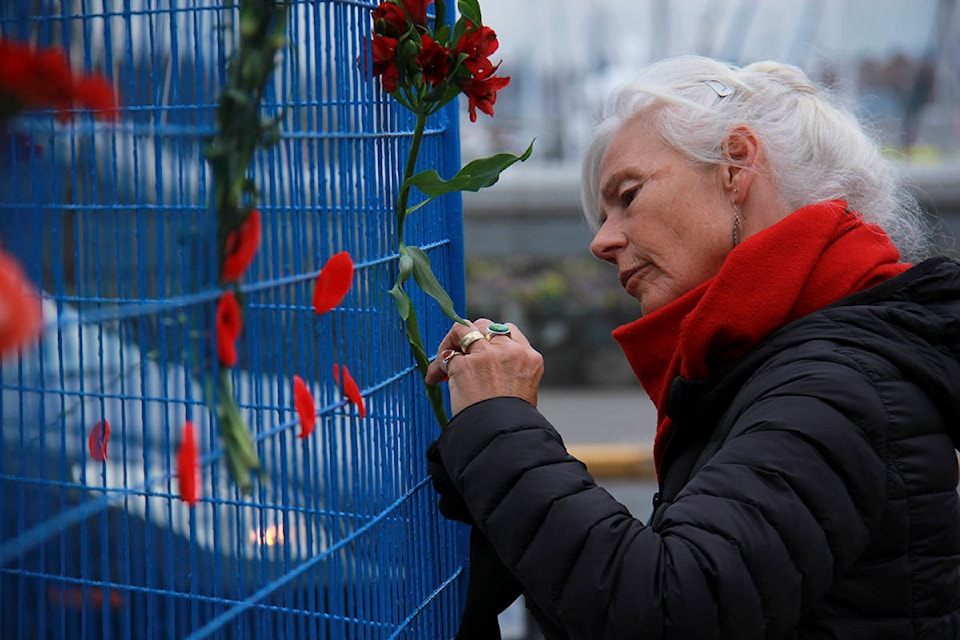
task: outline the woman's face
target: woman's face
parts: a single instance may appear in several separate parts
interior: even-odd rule
[[[599,174],[601,225],[591,244],[591,252],[596,256],[617,266],[621,284],[629,294],[640,302],[642,314],[650,314],[716,275],[732,246],[735,211],[731,196],[722,186],[721,175],[722,167],[703,168],[692,165],[683,155],[667,146],[649,131],[642,117],[635,117],[622,126],[612,139],[602,159]]]

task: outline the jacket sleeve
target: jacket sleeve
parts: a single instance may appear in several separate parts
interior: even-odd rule
[[[844,383],[837,373],[850,373],[847,364],[825,367],[822,362],[806,367],[801,363],[766,375],[763,387],[736,417],[730,438],[647,528],[593,480],[583,464],[567,454],[559,434],[534,407],[517,398],[497,398],[466,408],[443,430],[439,443],[443,462],[476,521],[540,610],[574,638],[735,638],[739,640],[780,637],[789,632],[863,550],[883,505],[885,471],[875,434],[886,418],[871,385]],[[879,428],[863,430],[864,422]]]

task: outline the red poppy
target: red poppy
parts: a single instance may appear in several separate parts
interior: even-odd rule
[[[416,25],[422,27],[427,27],[427,6],[431,4],[434,0],[402,0],[403,5],[409,15],[412,22]]]
[[[358,409],[359,416],[362,418],[366,416],[366,410],[363,398],[357,384],[349,372],[348,368],[344,364],[343,368],[343,392],[347,399],[355,405]],[[333,366],[333,373],[335,381],[340,385],[340,365],[335,363]]]
[[[192,507],[196,504],[199,498],[199,452],[196,442],[195,431],[192,422],[186,421],[183,427],[180,445],[177,454],[177,474],[180,493],[180,499]]]
[[[450,51],[439,44],[429,35],[425,33],[421,37],[421,49],[417,61],[423,71],[424,79],[436,88],[446,79],[449,70]]]
[[[494,70],[494,66],[488,58],[498,49],[499,44],[495,31],[485,25],[475,29],[470,25],[468,30],[454,47],[455,55],[466,54],[467,56],[463,61],[464,66],[476,77],[485,78],[492,74]]]
[[[42,317],[40,298],[29,283],[19,265],[12,257],[0,252],[0,356],[19,347],[39,334],[41,329]]]
[[[394,60],[398,43],[397,39],[384,36],[374,36],[372,41],[373,63],[373,77],[380,76],[383,89],[389,93],[397,92],[399,79],[399,70]]]
[[[88,440],[88,446],[91,458],[99,462],[104,462],[108,457],[107,447],[110,434],[110,428],[109,423],[105,420],[96,423],[91,430]]]
[[[496,101],[498,91],[506,86],[510,82],[510,77],[496,77],[490,76],[482,78],[474,78],[461,80],[457,83],[461,90],[468,98],[469,117],[471,122],[475,122],[477,118],[476,110],[478,109],[490,116],[494,115],[493,107]]]
[[[72,107],[83,107],[96,110],[101,116],[112,117],[116,114],[116,101],[110,82],[98,75],[74,74],[64,53],[57,49],[47,49],[35,50],[22,43],[0,39],[0,117],[9,116],[23,109],[46,107],[57,109],[68,109]],[[68,118],[69,114],[64,113],[60,118]]]
[[[309,389],[303,379],[294,374],[294,400],[295,408],[299,416],[301,427],[301,431],[298,435],[299,438],[305,438],[314,432],[316,416],[315,401]]]
[[[372,15],[374,22],[374,33],[381,36],[387,36],[391,38],[398,38],[408,31],[407,16],[403,8],[392,2],[384,2],[372,10]]]
[[[261,217],[259,211],[253,209],[237,230],[229,233],[226,238],[224,252],[225,256],[221,271],[221,279],[226,282],[234,282],[240,278],[253,259],[258,249],[261,238]]]
[[[343,299],[351,287],[354,270],[354,265],[349,253],[344,251],[336,254],[329,258],[316,279],[313,303],[316,313],[321,314],[325,313],[336,307]]]
[[[236,343],[242,330],[242,317],[239,305],[233,291],[228,291],[221,296],[218,304],[216,314],[217,349],[219,360],[224,367],[232,367],[237,363],[238,357]]]

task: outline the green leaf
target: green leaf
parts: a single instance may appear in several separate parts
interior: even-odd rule
[[[412,307],[410,298],[403,288],[400,282],[397,282],[388,292],[395,300],[399,314],[404,321],[406,321],[410,315]]]
[[[457,191],[477,191],[483,188],[491,186],[497,182],[501,173],[507,168],[519,161],[525,161],[531,155],[533,147],[533,141],[521,156],[505,153],[471,161],[460,169],[455,176],[448,180],[443,180],[436,170],[423,171],[412,176],[403,184],[402,188],[417,187],[423,194],[434,197]]]
[[[413,259],[413,276],[418,286],[431,297],[438,302],[442,311],[447,317],[456,322],[466,325],[468,323],[456,313],[452,300],[440,283],[433,272],[429,258],[423,250],[418,247],[412,246],[406,248]]]
[[[423,347],[419,332],[416,313],[412,309],[405,323],[406,336],[417,364],[421,377],[425,377],[430,361]],[[446,426],[448,419],[443,402],[442,391],[437,385],[425,385],[425,389],[438,422],[441,427]]]
[[[469,20],[477,27],[482,25],[481,12],[478,0],[458,0],[458,7],[460,14]]]

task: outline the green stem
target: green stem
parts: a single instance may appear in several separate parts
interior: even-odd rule
[[[416,114],[417,118],[412,140],[402,180],[401,190],[398,196],[396,211],[398,227],[398,238],[402,241],[404,220],[407,214],[407,206],[409,198],[410,187],[407,183],[408,179],[413,176],[426,123],[427,117],[423,109],[419,109]]]

